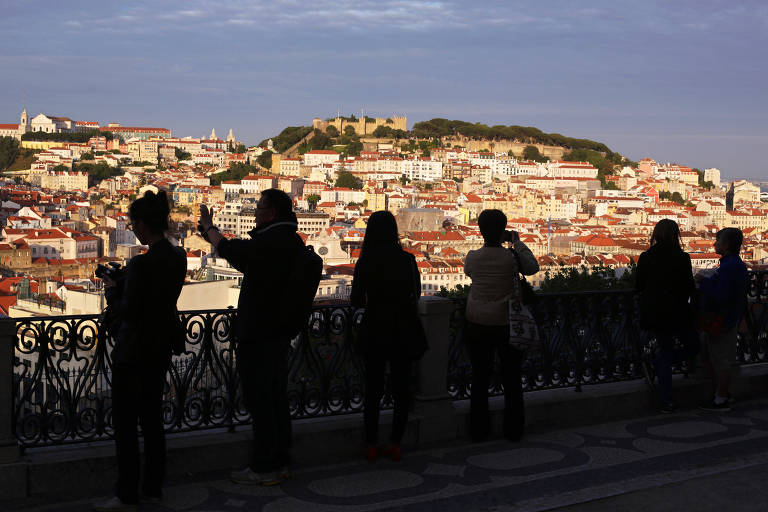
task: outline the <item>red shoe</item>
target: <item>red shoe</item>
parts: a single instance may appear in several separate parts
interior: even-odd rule
[[[389,456],[395,462],[399,462],[402,457],[402,450],[400,444],[392,444],[383,451],[383,455]]]
[[[379,450],[377,446],[369,444],[366,449],[366,458],[369,462],[374,463],[377,458],[379,454]]]

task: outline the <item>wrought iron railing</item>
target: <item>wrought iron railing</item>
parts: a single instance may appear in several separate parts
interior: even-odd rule
[[[112,437],[111,398],[111,352],[113,341],[102,328],[97,316],[36,317],[16,320],[13,423],[20,444],[24,447],[97,440]],[[251,422],[243,403],[233,353],[233,325],[235,309],[182,312],[181,316],[187,332],[187,352],[174,358],[167,376],[163,408],[166,431],[174,432],[241,425]],[[292,418],[300,418],[349,413],[361,410],[363,399],[363,367],[353,348],[355,333],[363,311],[346,306],[323,306],[314,308],[308,330],[292,342],[289,354],[289,396]],[[388,406],[389,399],[385,397],[383,405]]]
[[[16,319],[13,426],[21,446],[27,447],[105,439],[112,436],[111,399],[111,351],[113,344],[94,315]],[[638,329],[637,299],[633,291],[540,294],[534,312],[544,338],[540,350],[529,351],[522,371],[525,391],[569,386],[579,389],[582,385],[640,378],[653,379],[648,362],[654,341]],[[167,377],[163,412],[167,432],[175,432],[221,427],[230,429],[251,422],[243,404],[233,353],[233,325],[235,309],[182,312],[181,317],[187,331],[187,352],[175,358]],[[347,305],[315,307],[308,332],[293,341],[289,353],[289,396],[292,418],[304,418],[359,412],[362,408],[364,383],[362,362],[353,349],[362,312]],[[750,273],[749,300],[739,334],[739,359],[744,364],[766,361],[768,350],[768,272]],[[448,391],[455,399],[466,399],[471,391],[471,367],[462,342],[464,303],[458,300],[453,311],[447,377]],[[496,370],[490,384],[492,394],[501,394],[502,386]],[[385,395],[382,405],[388,407],[392,399]]]
[[[537,294],[537,300],[532,309],[541,335],[541,347],[527,352],[522,371],[523,389],[527,391],[573,386],[578,392],[582,385],[644,378],[653,386],[653,367],[651,363],[656,341],[651,334],[640,329],[638,296],[634,290],[617,290]],[[741,364],[764,363],[768,358],[768,271],[755,271],[749,273],[748,300],[738,334],[738,359]],[[467,399],[471,394],[471,366],[466,348],[462,341],[466,300],[454,300],[454,310],[451,317],[451,336],[449,353],[448,392],[456,399]],[[504,394],[497,361],[491,378],[489,393],[494,396]],[[686,362],[683,358],[676,366],[675,371],[681,373],[687,372]]]

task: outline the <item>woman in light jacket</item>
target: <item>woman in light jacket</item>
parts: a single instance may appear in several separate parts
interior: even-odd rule
[[[465,272],[472,280],[466,311],[465,341],[468,345],[472,367],[470,431],[473,441],[480,442],[486,440],[490,433],[490,417],[488,407],[488,390],[495,352],[500,356],[505,401],[503,428],[504,436],[511,441],[517,441],[522,437],[524,426],[524,410],[521,377],[521,366],[524,354],[521,348],[510,343],[510,301],[520,305],[521,295],[518,274],[532,275],[539,271],[538,262],[528,247],[521,241],[516,231],[506,231],[507,217],[499,210],[483,210],[478,219],[478,224],[485,243],[481,249],[470,251],[465,260]],[[505,242],[509,244],[509,248],[504,247]]]

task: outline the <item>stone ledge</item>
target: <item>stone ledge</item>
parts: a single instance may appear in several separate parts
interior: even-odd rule
[[[18,463],[0,465],[0,488],[3,492],[2,500],[73,499],[109,494],[116,476],[116,467],[113,443],[107,441],[28,450]],[[526,395],[527,432],[538,432],[550,429],[645,416],[653,413],[651,396],[642,379],[635,381],[583,386],[583,392],[576,392],[571,388],[531,392]],[[250,447],[250,429],[246,426],[231,434],[224,429],[168,435],[168,482],[183,481],[200,474],[222,472],[246,465]],[[344,463],[362,455],[362,413],[294,421],[294,466],[300,468],[323,464]],[[454,402],[456,432],[452,439],[434,440],[419,438],[421,422],[436,420],[413,413],[407,429],[404,445],[419,449],[452,442],[467,442],[469,401]],[[734,384],[734,395],[740,398],[761,397],[768,386],[768,364],[745,366]],[[683,409],[692,407],[709,396],[710,384],[706,381],[676,377],[673,389]],[[500,438],[503,398],[491,398],[492,435]],[[381,417],[383,426],[380,438],[385,439],[391,419],[391,411],[383,411]]]

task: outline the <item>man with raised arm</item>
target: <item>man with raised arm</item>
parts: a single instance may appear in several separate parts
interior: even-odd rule
[[[278,298],[281,290],[286,286],[295,256],[305,245],[297,233],[297,221],[290,197],[279,189],[267,189],[262,192],[255,213],[256,227],[249,233],[250,239],[225,239],[213,223],[213,212],[204,205],[200,206],[199,232],[215,247],[218,254],[243,274],[235,331],[237,343],[235,353],[236,363],[242,386],[244,402],[252,418],[253,448],[250,465],[244,469],[230,473],[231,479],[237,483],[252,485],[277,485],[287,476],[290,459],[291,430],[287,386],[287,353],[292,336],[288,327],[277,319],[284,317],[284,306]]]

